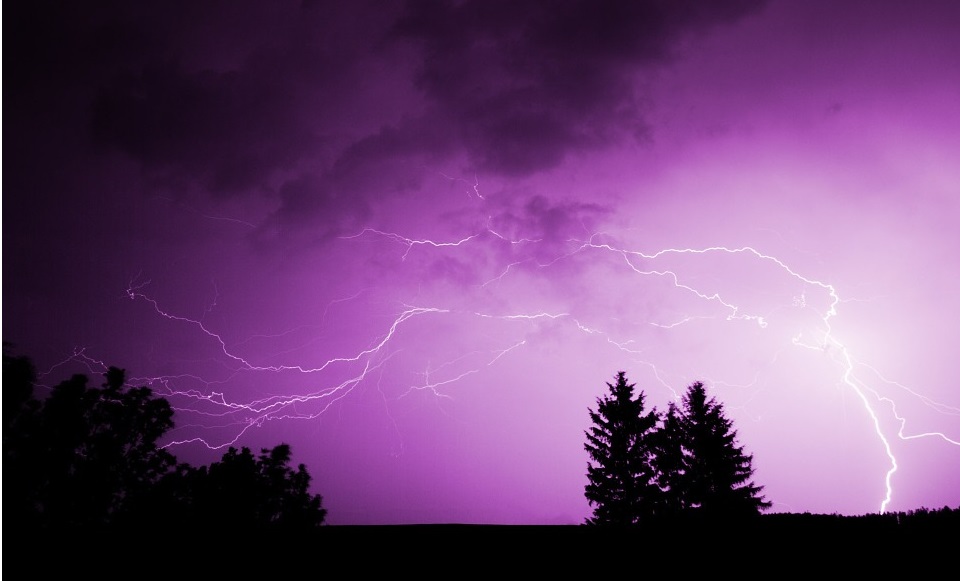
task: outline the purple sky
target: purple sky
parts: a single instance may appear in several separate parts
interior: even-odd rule
[[[311,472],[332,524],[463,523],[545,524],[581,522],[591,511],[584,497],[588,413],[619,369],[661,410],[698,379],[725,405],[775,511],[850,514],[960,506],[960,398],[954,365],[960,337],[960,7],[953,1],[517,2],[180,2],[4,3],[3,339],[33,358],[51,386],[75,372],[100,374],[105,364],[124,367],[133,383],[150,385],[179,409],[170,449],[179,459],[199,463],[218,459],[229,445],[258,449],[286,441]]]

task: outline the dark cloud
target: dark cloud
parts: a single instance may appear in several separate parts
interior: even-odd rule
[[[597,203],[559,200],[552,200],[540,194],[497,203],[499,210],[491,216],[488,227],[505,240],[519,242],[526,240],[537,242],[533,244],[507,244],[503,249],[511,254],[502,259],[531,259],[541,264],[552,262],[568,252],[576,241],[588,239],[596,230],[597,224],[610,215],[613,209]]]
[[[377,132],[355,142],[345,148],[326,171],[297,176],[287,181],[278,189],[280,206],[276,213],[277,222],[285,229],[307,229],[318,233],[315,217],[321,216],[324,220],[320,239],[356,231],[361,225],[361,220],[370,216],[378,200],[414,192],[420,187],[426,167],[433,159],[444,156],[449,144],[448,136],[428,125],[412,122],[385,126]]]
[[[210,191],[231,193],[266,181],[274,172],[293,167],[304,154],[318,146],[318,139],[303,121],[289,94],[273,84],[256,82],[241,74],[206,72],[189,74],[173,63],[147,67],[135,75],[125,76],[99,97],[94,106],[93,122],[96,137],[132,155],[153,171],[186,173],[198,180]]]
[[[572,152],[587,151],[647,134],[634,74],[668,59],[673,44],[685,34],[743,16],[759,6],[759,1],[702,2],[468,1],[387,2],[171,2],[100,2],[79,5],[43,1],[7,3],[6,109],[18,112],[12,123],[15,138],[44,129],[36,143],[71,140],[71,150],[93,156],[116,150],[140,165],[146,190],[184,196],[200,191],[221,197],[256,194],[278,199],[277,223],[294,224],[315,217],[351,221],[367,212],[373,197],[408,191],[419,183],[424,161],[438,163],[465,156],[471,170],[520,177],[557,166]],[[38,160],[23,159],[24,166],[43,167]]]
[[[101,87],[93,106],[93,129],[98,140],[136,157],[149,171],[174,178],[186,175],[215,194],[232,194],[274,187],[305,162],[312,166],[330,156],[326,149],[340,147],[335,134],[350,131],[335,115],[354,95],[350,88],[369,46],[368,30],[353,28],[354,38],[342,31],[355,23],[356,14],[346,13],[335,5],[322,10],[314,6],[288,11],[288,18],[275,22],[270,35],[254,43],[236,37],[245,27],[219,26],[216,19],[209,20],[210,32],[226,44],[238,43],[246,48],[204,58],[183,52],[189,46],[177,46],[166,52],[178,55],[166,61],[149,60],[134,70],[121,72]]]
[[[582,239],[591,234],[598,219],[609,212],[609,209],[597,204],[581,202],[552,202],[541,196],[536,196],[529,200],[523,208],[526,224],[530,232],[537,232],[539,238],[549,241],[565,242],[571,239]]]
[[[635,138],[646,133],[633,75],[638,69],[667,61],[674,43],[686,34],[741,17],[759,8],[762,2],[747,0],[729,2],[595,1],[570,0],[557,2],[468,0],[464,2],[425,0],[409,2],[395,29],[398,37],[416,40],[423,46],[423,62],[417,77],[418,86],[459,126],[465,145],[479,169],[514,175],[528,174],[558,165],[572,151],[600,147],[622,138]]]
[[[383,140],[383,132],[362,135],[363,127],[337,127],[336,111],[363,89],[354,73],[365,58],[379,58],[399,45],[380,42],[395,15],[391,5],[376,5],[367,12],[337,3],[311,2],[294,9],[285,5],[284,18],[268,17],[264,28],[248,38],[252,19],[265,15],[243,3],[235,10],[176,6],[150,34],[135,35],[135,39],[150,38],[152,59],[164,54],[171,60],[146,62],[134,70],[129,67],[101,89],[95,105],[94,124],[99,138],[137,157],[154,171],[187,173],[213,192],[228,193],[271,185],[271,179],[305,162],[328,163],[355,155],[355,150]],[[436,108],[423,113],[422,124],[442,126],[465,147],[476,169],[517,176],[556,166],[572,151],[600,147],[620,139],[645,135],[646,127],[632,80],[637,68],[665,62],[676,39],[692,31],[742,16],[757,8],[760,2],[743,0],[734,2],[436,2],[409,2],[393,25],[394,38],[416,40],[423,51],[416,82]],[[115,32],[109,45],[119,53],[145,19],[131,16],[119,23],[115,21],[100,26]],[[219,49],[199,31],[235,49]],[[354,134],[356,143],[330,136],[335,133]]]
[[[330,172],[332,176],[341,181],[369,180],[371,173],[382,175],[383,166],[396,159],[410,159],[422,156],[441,156],[450,147],[449,136],[442,127],[426,124],[419,120],[384,126],[376,133],[369,135],[347,146],[333,164]]]

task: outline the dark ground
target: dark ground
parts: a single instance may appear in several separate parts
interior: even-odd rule
[[[269,534],[229,531],[214,534],[152,527],[149,532],[48,535],[27,539],[3,529],[3,569],[13,580],[28,572],[43,579],[45,572],[71,576],[93,575],[99,580],[176,577],[213,579],[303,576],[309,578],[364,578],[367,574],[412,575],[428,578],[546,577],[618,576],[688,579],[694,571],[697,577],[776,579],[836,578],[837,574],[912,579],[955,579],[960,558],[960,508],[880,515],[848,516],[801,514],[768,514],[744,523],[680,523],[633,529],[614,529],[585,526],[520,526],[447,524],[378,526],[327,526],[308,534]],[[624,575],[624,568],[638,572]]]

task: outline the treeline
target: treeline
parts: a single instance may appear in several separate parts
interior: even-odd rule
[[[8,536],[37,534],[177,530],[191,533],[308,531],[323,525],[326,515],[320,495],[309,492],[311,477],[304,465],[290,466],[291,448],[283,443],[255,454],[248,448],[230,448],[219,461],[199,468],[180,461],[157,443],[173,425],[174,411],[167,400],[155,396],[148,387],[126,387],[124,370],[110,367],[100,387],[91,387],[87,376],[78,374],[57,385],[41,400],[35,396],[37,373],[28,357],[8,355],[5,348],[3,359],[3,527]]]
[[[6,538],[48,538],[59,533],[76,536],[99,532],[151,534],[174,530],[180,535],[199,535],[208,539],[252,533],[302,533],[320,530],[326,519],[322,496],[310,492],[311,476],[304,465],[291,466],[291,449],[286,443],[255,453],[248,448],[229,448],[218,461],[203,467],[181,462],[158,443],[174,425],[174,411],[166,399],[155,396],[148,387],[127,387],[124,370],[110,366],[99,387],[91,386],[88,376],[77,374],[51,388],[41,399],[36,396],[37,372],[28,357],[10,355],[4,345],[2,386],[3,456],[3,526]],[[592,510],[585,529],[620,527],[662,535],[706,526],[745,524],[762,534],[806,531],[811,534],[898,531],[960,530],[960,508],[865,515],[861,517],[801,514],[769,514],[758,517],[771,506],[753,479],[752,455],[745,452],[721,403],[708,395],[702,382],[690,385],[678,404],[670,403],[665,411],[647,410],[644,396],[621,371],[589,414],[592,424],[585,434],[588,459],[585,495]]]
[[[781,513],[764,515],[764,520],[768,528],[790,529],[797,531],[804,529],[823,532],[834,532],[847,534],[858,533],[919,533],[924,534],[952,531],[952,539],[960,532],[960,506],[953,508],[945,506],[939,509],[923,507],[914,510],[854,515],[799,513]]]

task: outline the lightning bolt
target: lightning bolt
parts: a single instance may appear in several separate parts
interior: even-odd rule
[[[227,435],[214,439],[202,435],[170,440],[166,447],[200,444],[212,450],[235,444],[248,432],[272,421],[309,420],[321,417],[365,383],[372,383],[389,411],[389,402],[420,393],[443,399],[453,398],[452,387],[515,355],[536,340],[531,331],[540,324],[562,325],[586,337],[596,337],[650,369],[657,382],[675,399],[679,399],[678,389],[645,354],[647,348],[638,336],[621,330],[623,320],[593,321],[570,309],[496,311],[443,304],[415,305],[402,302],[365,347],[323,359],[318,365],[258,361],[235,350],[257,336],[229,340],[202,317],[194,318],[172,312],[147,293],[150,283],[139,275],[129,282],[122,296],[147,305],[155,315],[173,324],[189,326],[215,345],[231,373],[225,378],[215,382],[187,374],[132,379],[157,387],[189,421],[178,425],[178,430],[213,430]],[[609,234],[593,233],[584,239],[568,238],[564,247],[553,248],[540,237],[511,238],[495,227],[495,219],[490,215],[476,232],[445,241],[405,235],[371,227],[339,239],[348,244],[362,238],[375,237],[404,248],[398,262],[405,264],[412,255],[456,252],[489,257],[490,245],[506,245],[510,252],[493,255],[487,275],[481,275],[474,290],[496,294],[495,285],[516,277],[533,276],[567,261],[582,257],[589,265],[609,257],[628,274],[645,279],[664,281],[678,296],[715,309],[716,313],[690,313],[671,319],[641,321],[645,325],[666,332],[708,320],[748,323],[764,331],[770,325],[770,313],[753,309],[697,276],[697,266],[683,263],[692,259],[709,262],[721,257],[748,261],[754,268],[767,268],[795,284],[797,291],[788,302],[792,308],[815,314],[815,332],[803,331],[793,334],[791,347],[827,353],[838,368],[838,381],[855,394],[869,417],[877,439],[890,465],[883,475],[884,493],[878,512],[885,513],[894,496],[894,476],[900,467],[890,439],[912,440],[932,437],[950,445],[960,446],[957,438],[937,431],[907,431],[908,419],[898,412],[896,401],[874,389],[856,370],[864,369],[886,384],[894,386],[941,414],[960,415],[960,409],[935,401],[884,377],[873,367],[855,358],[847,344],[835,335],[834,324],[842,298],[835,285],[803,274],[782,259],[751,246],[670,247],[648,252],[613,243]],[[434,365],[428,363],[391,399],[382,384],[385,367],[404,350],[396,345],[403,330],[411,325],[450,317],[517,326],[517,338],[483,349],[470,349]],[[229,383],[241,375],[252,373],[293,374],[307,378],[311,387],[298,394],[276,394],[244,401],[230,398]],[[321,324],[333,304],[358,300],[371,288],[366,287],[328,303],[322,310]],[[79,349],[69,358],[94,370],[106,367]],[[885,432],[881,418],[886,408],[900,426],[895,435]],[[472,191],[482,200],[476,179]],[[748,386],[759,383],[756,374]],[[544,260],[544,250],[554,252]],[[731,385],[719,379],[716,385]]]

